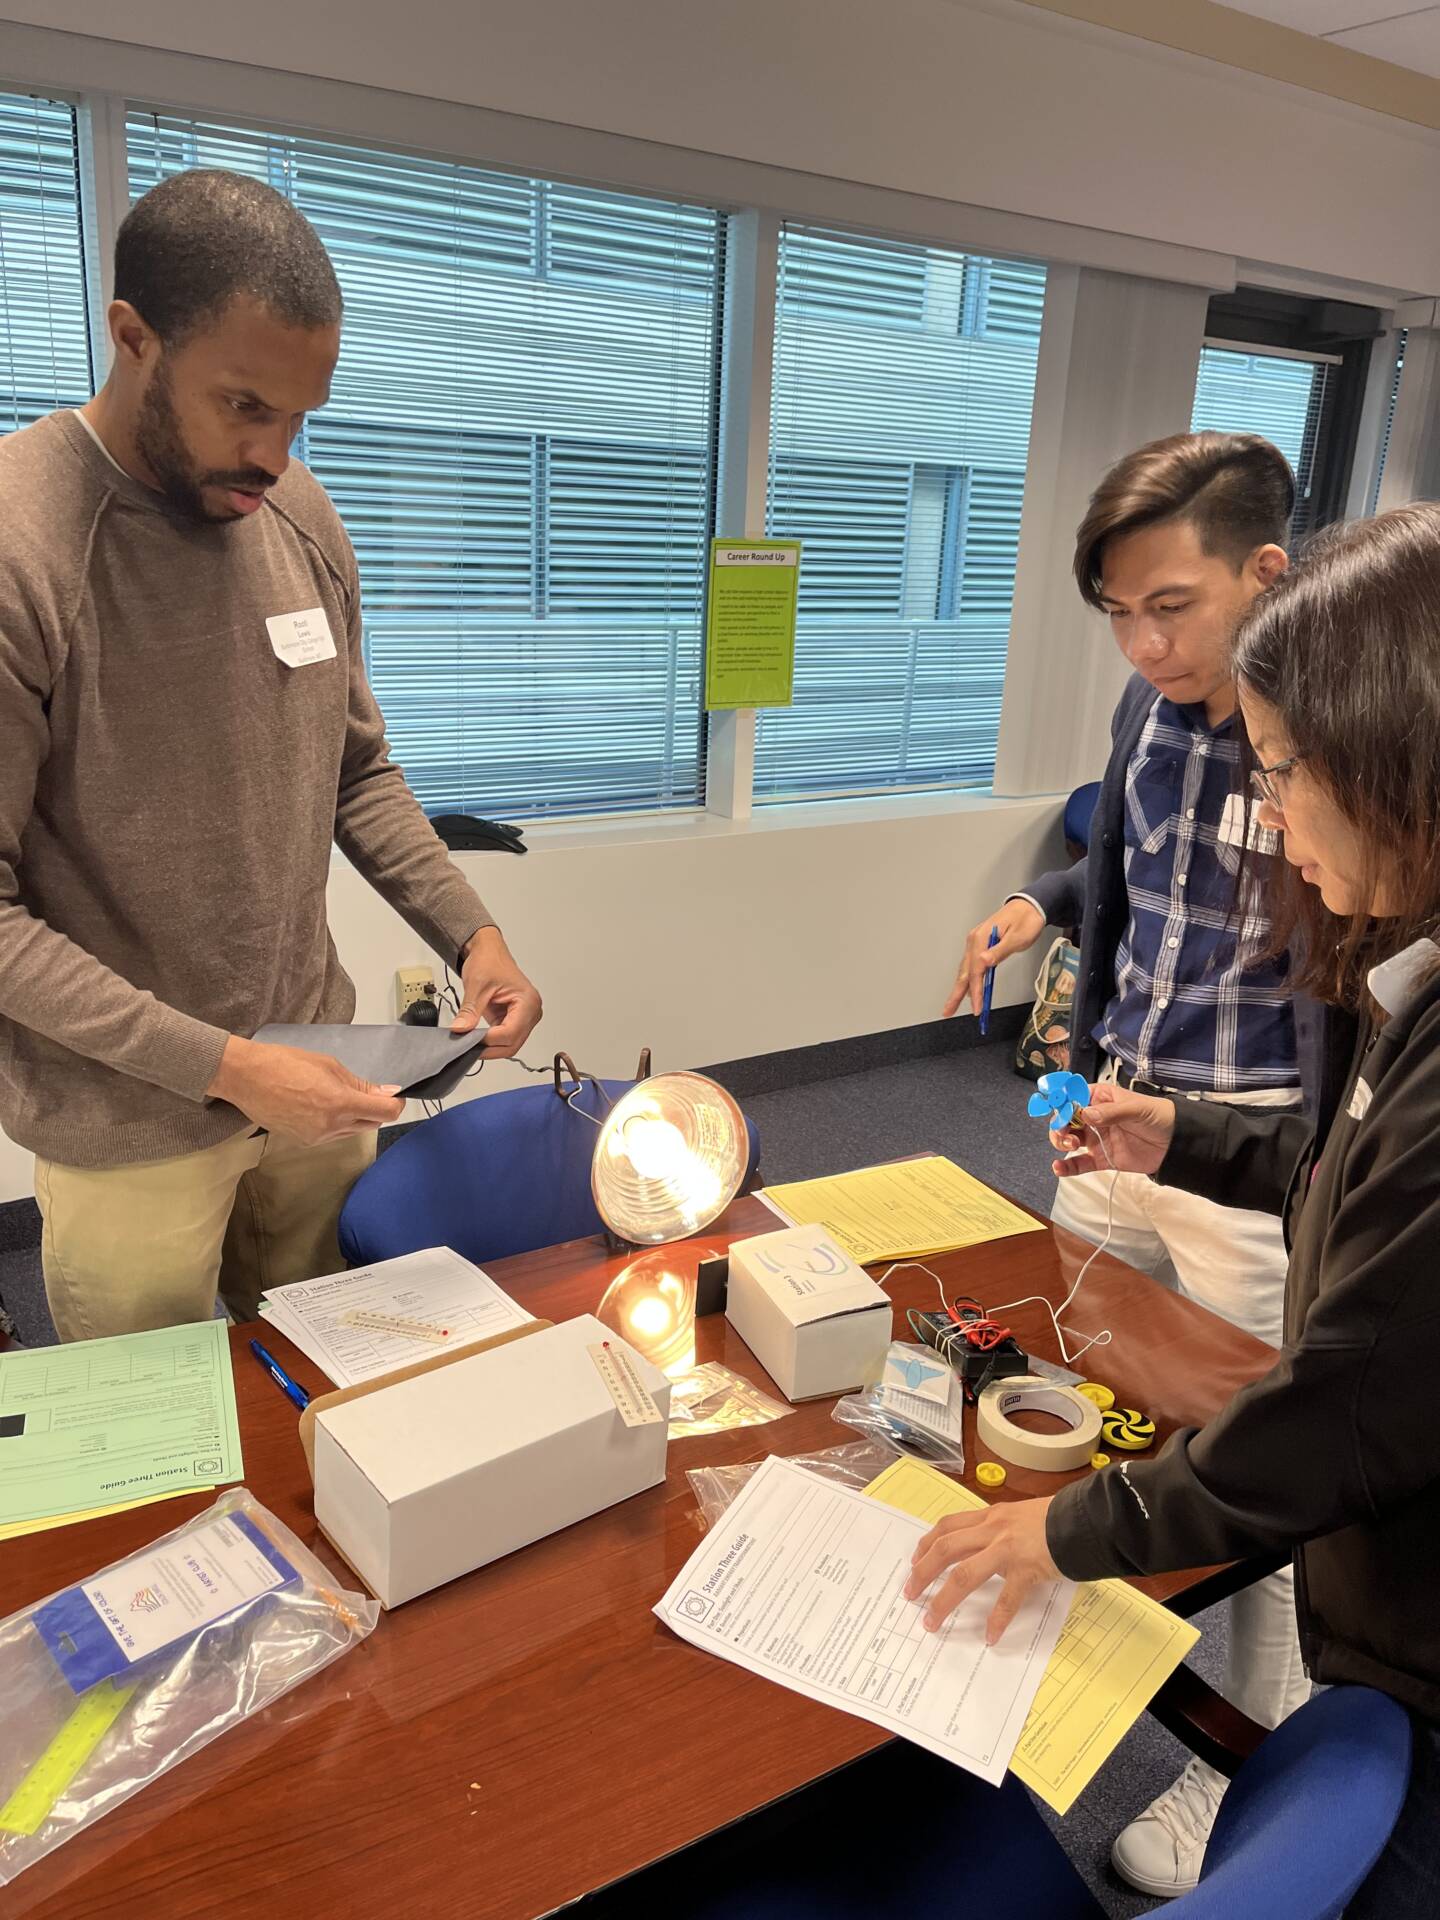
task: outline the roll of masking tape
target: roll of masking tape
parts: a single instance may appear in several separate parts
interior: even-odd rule
[[[1010,1464],[1042,1471],[1066,1471],[1087,1466],[1100,1438],[1102,1414],[1093,1401],[1069,1386],[1057,1385],[1032,1376],[1016,1376],[990,1385],[981,1393],[977,1408],[977,1429],[980,1442],[989,1451]],[[1016,1424],[1010,1415],[1022,1410],[1052,1414],[1066,1423],[1067,1432],[1033,1432]]]

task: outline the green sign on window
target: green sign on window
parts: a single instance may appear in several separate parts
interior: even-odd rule
[[[800,543],[792,541],[713,541],[711,545],[707,628],[705,705],[708,710],[788,706],[792,704]]]

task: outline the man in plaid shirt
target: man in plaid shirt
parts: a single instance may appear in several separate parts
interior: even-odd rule
[[[1251,600],[1284,571],[1294,480],[1280,451],[1256,436],[1204,433],[1163,439],[1124,458],[1100,483],[1077,535],[1075,570],[1082,597],[1104,613],[1134,673],[1112,720],[1113,746],[1082,862],[1037,880],[972,929],[946,1014],[969,1000],[978,1013],[986,968],[1034,944],[1047,924],[1082,927],[1071,1041],[1071,1068],[1088,1079],[1253,1106],[1298,1106],[1315,1047],[1316,1011],[1290,998],[1287,962],[1245,963],[1263,928],[1240,919],[1235,892],[1248,816],[1237,782],[1236,696],[1229,663],[1230,634]],[[1060,1182],[1052,1215],[1057,1224],[1110,1250],[1278,1348],[1287,1254],[1278,1217],[1217,1205],[1139,1175],[1102,1172]],[[1271,1727],[1307,1698],[1288,1569],[1235,1597],[1225,1692],[1250,1717]],[[1194,1885],[1225,1781],[1193,1760],[1178,1781],[1116,1839],[1112,1860],[1125,1879],[1151,1895],[1177,1895]],[[1251,858],[1275,853],[1274,835],[1251,836]]]
[[[1237,964],[1236,946],[1252,951],[1264,928],[1251,917],[1237,925],[1236,887],[1246,813],[1236,785],[1238,749],[1230,713],[1213,724],[1207,706],[1181,705],[1143,681],[1144,694],[1129,703],[1143,726],[1124,773],[1124,876],[1130,916],[1115,954],[1114,987],[1095,1034],[1101,1050],[1128,1078],[1175,1091],[1209,1093],[1296,1087],[1298,1067],[1286,965],[1274,962],[1247,968]],[[1260,829],[1255,850],[1271,855],[1278,851],[1278,836]]]

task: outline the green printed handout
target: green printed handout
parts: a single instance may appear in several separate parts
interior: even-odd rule
[[[800,542],[779,540],[711,542],[706,651],[705,705],[708,710],[784,706],[792,704]]]
[[[0,1355],[0,1525],[25,1523],[198,1489],[241,1478],[243,1471],[227,1323],[208,1321]]]

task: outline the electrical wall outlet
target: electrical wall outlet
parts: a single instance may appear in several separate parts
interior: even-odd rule
[[[422,999],[437,998],[436,971],[432,965],[421,965],[396,969],[395,981],[396,1019],[400,1019],[409,1007]]]

